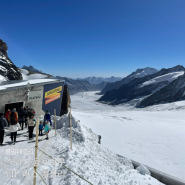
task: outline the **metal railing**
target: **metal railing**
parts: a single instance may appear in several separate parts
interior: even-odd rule
[[[146,165],[143,165],[147,167],[147,168],[150,172],[152,177],[156,179],[162,183],[166,184],[167,185],[185,185],[185,180],[181,179],[175,177],[160,171],[150,167]],[[134,167],[134,169],[135,169],[140,166],[141,163],[139,163],[133,160],[131,160]],[[123,156],[116,154],[120,157],[124,157]]]

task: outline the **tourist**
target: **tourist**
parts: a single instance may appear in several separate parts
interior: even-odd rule
[[[25,121],[26,113],[23,107],[21,107],[21,109],[18,114],[20,126],[22,127],[22,131],[23,129],[23,128]]]
[[[35,121],[34,116],[33,114],[31,115],[30,115],[28,119],[29,133],[29,140],[32,140],[34,138],[32,137],[33,133],[34,127],[36,123],[36,119]]]
[[[5,117],[7,121],[8,125],[9,128],[9,123],[8,118],[11,113],[10,109],[9,108],[5,114]]]
[[[43,125],[41,120],[40,122],[39,127],[39,136],[42,136]]]
[[[45,129],[46,138],[44,139],[48,140],[49,138],[48,134],[49,136],[50,127],[50,123],[51,122],[47,121],[46,122],[44,130]]]
[[[10,128],[9,129],[11,133],[11,138],[12,144],[15,144],[16,140],[17,132],[17,130],[18,116],[15,108],[14,108],[8,118],[8,119],[10,123]]]
[[[45,112],[43,123],[44,127],[45,125],[45,123],[49,121],[50,123],[50,125],[52,125],[50,113],[49,113],[47,109]]]
[[[0,113],[0,145],[2,146],[3,145],[4,135],[4,126],[5,128],[8,124],[7,121],[4,117],[4,115],[3,117],[4,113]]]

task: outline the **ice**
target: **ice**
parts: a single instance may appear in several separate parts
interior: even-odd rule
[[[147,169],[148,168],[143,165],[140,165],[140,166],[135,169],[141,174],[144,175],[150,175],[151,177],[151,174],[149,170]]]

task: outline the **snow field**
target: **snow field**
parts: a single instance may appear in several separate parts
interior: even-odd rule
[[[184,122],[185,118],[184,110],[185,106],[185,101],[177,102],[168,104],[152,106],[142,109],[137,109],[127,104],[120,105],[115,107],[100,103],[95,101],[101,96],[94,94],[98,92],[85,92],[83,93],[78,93],[71,96],[72,105],[72,113],[76,118],[80,120],[81,125],[85,125],[87,127],[92,129],[97,134],[102,136],[102,145],[107,148],[116,153],[158,170],[179,178],[185,179],[184,168],[185,170],[185,151],[182,149],[185,148],[185,136],[184,134],[185,126]],[[83,94],[83,100],[81,97]]]

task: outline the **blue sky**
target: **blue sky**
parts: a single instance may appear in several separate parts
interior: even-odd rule
[[[185,0],[179,0],[108,0],[33,0],[7,0],[1,2],[0,20],[1,24],[0,29],[0,38],[4,40],[9,46],[8,54],[10,58],[16,66],[31,65],[49,74],[57,75],[75,78],[77,77],[100,76],[104,77],[115,76],[123,77],[136,70],[137,68],[152,67],[159,69],[172,67],[179,64],[185,66]]]

